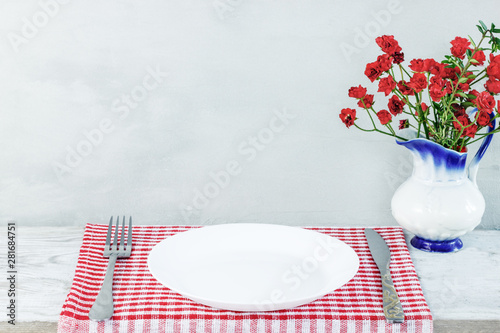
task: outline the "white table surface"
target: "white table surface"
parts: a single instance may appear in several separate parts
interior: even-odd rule
[[[449,254],[436,254],[419,251],[409,246],[411,255],[421,282],[424,293],[434,318],[435,332],[500,332],[500,231],[488,230],[476,230],[462,238],[466,246],[460,252]],[[8,301],[6,292],[0,292],[0,303],[4,313],[0,326],[0,332],[56,332],[57,320],[66,296],[70,290],[83,233],[83,227],[17,227],[17,271],[16,302],[17,308],[15,328],[6,323],[6,305]],[[2,239],[3,248],[0,254],[0,262],[6,263],[6,245]],[[0,281],[0,289],[4,291],[8,289],[8,281],[3,277]],[[412,237],[407,234],[407,241]],[[4,267],[4,276],[7,271]]]

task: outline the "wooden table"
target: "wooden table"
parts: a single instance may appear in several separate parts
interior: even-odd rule
[[[433,315],[435,332],[500,332],[500,231],[488,230],[476,230],[462,238],[465,244],[464,249],[457,253],[449,254],[431,254],[410,248],[411,255],[421,282],[424,293]],[[9,325],[6,321],[8,298],[6,291],[10,285],[6,278],[0,279],[0,306],[3,310],[0,332],[56,332],[58,317],[64,300],[70,289],[83,234],[83,227],[22,227],[18,225],[16,239],[17,247],[16,326]],[[8,275],[4,264],[7,260],[6,230],[3,230],[0,257],[4,276]],[[409,242],[410,235],[406,235]]]

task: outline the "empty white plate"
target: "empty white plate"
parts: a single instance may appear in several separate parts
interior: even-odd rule
[[[354,277],[359,267],[359,260],[354,250],[342,241],[324,234],[296,227],[266,224],[225,224],[192,229],[169,237],[156,245],[152,250],[148,259],[148,266],[153,276],[166,287],[196,302],[217,308],[238,311],[269,311],[290,308],[311,302],[341,287]]]

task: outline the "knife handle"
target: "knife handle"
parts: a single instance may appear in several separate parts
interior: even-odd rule
[[[386,320],[390,323],[404,323],[404,312],[392,280],[389,269],[388,268],[383,276],[382,274],[383,300],[383,309]]]

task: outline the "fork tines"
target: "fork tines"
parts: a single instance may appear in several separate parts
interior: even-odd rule
[[[119,257],[130,255],[132,242],[132,217],[129,217],[129,221],[127,233],[127,239],[126,243],[124,242],[125,230],[125,216],[123,216],[122,223],[121,231],[119,231],[119,225],[120,219],[117,215],[116,221],[116,225],[114,229],[114,235],[112,245],[111,242],[111,235],[113,227],[113,216],[111,216],[109,223],[106,239],[104,251],[104,256],[108,256],[113,253],[117,253]],[[118,245],[118,236],[120,233],[120,241]]]

